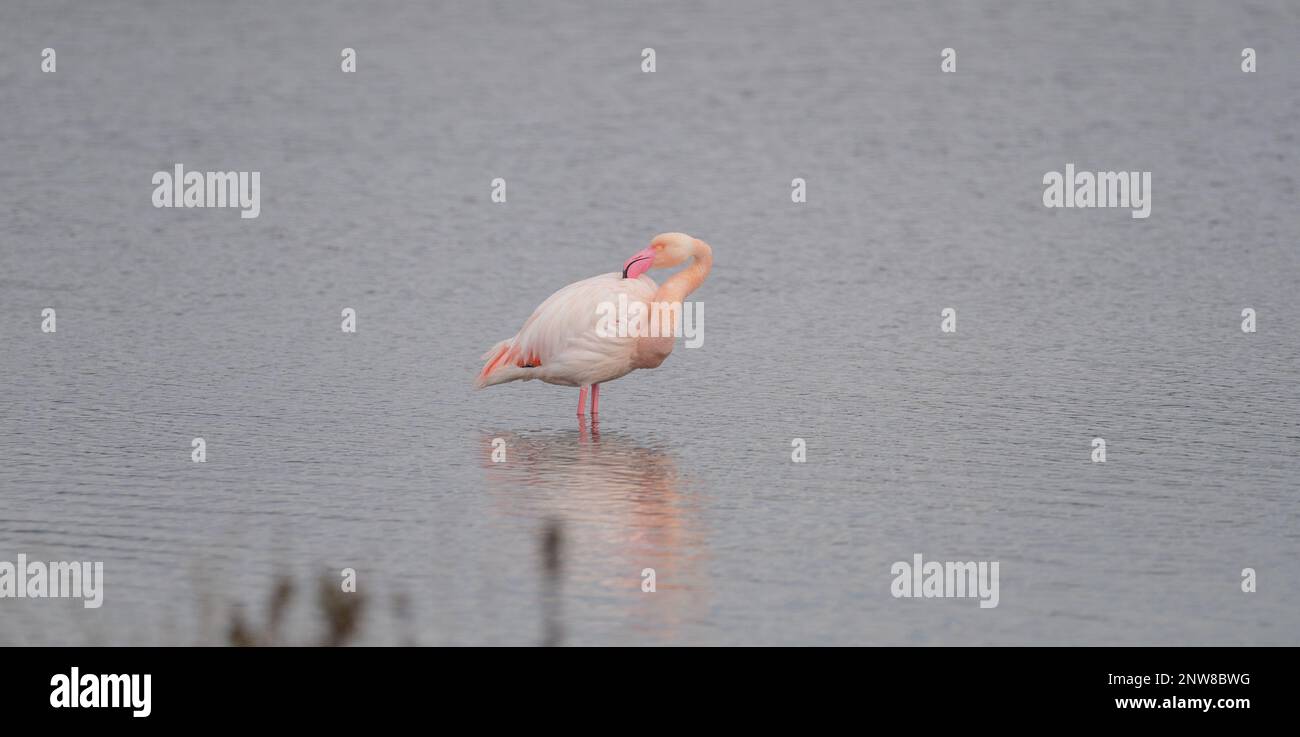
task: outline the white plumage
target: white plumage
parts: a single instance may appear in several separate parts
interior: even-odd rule
[[[538,306],[515,337],[500,342],[481,357],[488,362],[475,384],[479,388],[512,381],[539,379],[547,383],[580,387],[595,385],[621,377],[633,370],[633,359],[637,340],[635,336],[597,335],[597,324],[602,319],[601,304],[618,306],[620,295],[626,295],[627,304],[652,302],[657,286],[651,278],[643,274],[634,279],[624,279],[620,272],[611,272],[573,283],[555,292]]]
[[[707,243],[680,232],[658,234],[649,245],[626,260],[621,271],[585,279],[558,290],[537,307],[516,336],[497,344],[482,357],[486,361],[475,383],[478,388],[514,381],[539,379],[546,383],[579,387],[577,415],[581,418],[589,395],[593,419],[598,412],[601,385],[639,368],[658,368],[671,353],[682,304],[704,281],[712,268],[712,249]],[[690,261],[687,267],[669,277],[661,287],[644,274],[647,270],[672,268]],[[652,307],[668,305],[657,314]],[[662,322],[670,319],[666,335]]]

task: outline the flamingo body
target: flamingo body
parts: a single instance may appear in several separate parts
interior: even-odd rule
[[[557,291],[540,304],[514,337],[499,342],[482,356],[486,363],[475,381],[478,388],[514,381],[540,380],[550,384],[580,387],[578,413],[581,417],[589,393],[593,416],[598,412],[600,384],[621,377],[638,368],[657,368],[672,351],[675,335],[670,325],[667,333],[640,335],[623,323],[638,302],[648,315],[653,304],[679,305],[705,281],[712,264],[712,252],[708,244],[682,233],[663,233],[625,262],[622,272],[612,272],[576,282]],[[689,266],[668,278],[661,287],[644,273],[651,268],[670,268],[689,262]],[[615,326],[608,325],[612,312],[618,314]]]
[[[622,377],[635,369],[636,336],[602,336],[597,333],[600,304],[618,304],[620,295],[626,295],[627,302],[650,302],[658,285],[644,274],[634,279],[624,279],[619,272],[612,272],[576,282],[558,290],[539,305],[516,336],[500,342],[481,357],[487,362],[475,385],[480,388],[513,381],[538,379],[549,384],[582,387],[591,386]]]

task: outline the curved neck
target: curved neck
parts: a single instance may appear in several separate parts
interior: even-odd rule
[[[712,264],[712,256],[711,247],[702,241],[696,239],[692,262],[689,266],[666,280],[659,288],[654,297],[655,302],[681,302],[701,285],[710,272]]]
[[[712,264],[712,249],[702,241],[696,240],[691,264],[664,282],[659,288],[652,299],[658,305],[675,305],[678,318],[682,316],[685,308],[681,303],[700,286],[710,272]],[[665,335],[637,337],[633,362],[634,368],[654,368],[660,365],[672,351],[675,341],[676,321],[671,321]]]

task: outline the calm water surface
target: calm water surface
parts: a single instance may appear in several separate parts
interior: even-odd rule
[[[73,601],[0,600],[0,643],[221,643],[232,606],[259,620],[276,575],[300,581],[354,567],[367,600],[362,643],[534,644],[552,618],[564,643],[1079,644],[1300,644],[1300,371],[1296,325],[1299,6],[1294,3],[1045,4],[675,3],[78,3],[19,1],[0,11],[0,559],[104,560],[105,606],[90,612]],[[684,230],[714,245],[716,269],[695,297],[707,305],[704,345],[604,387],[600,425],[578,427],[575,391],[531,382],[472,391],[479,356],[560,285],[617,268],[656,232]],[[1152,217],[1134,221],[1125,210],[1048,210],[1041,206],[1042,175],[1072,162],[1086,169],[1153,171]],[[891,598],[889,564],[921,552],[930,560],[1000,560],[1000,606]],[[262,171],[261,217],[242,221],[234,210],[153,209],[150,176],[179,162],[192,169]],[[545,573],[540,541],[548,524],[561,530],[559,574]],[[289,640],[310,641],[319,623],[300,595]],[[958,308],[958,334],[939,334],[939,311]],[[941,48],[958,49],[958,74],[939,74]],[[1259,73],[1239,72],[1240,48],[1259,50]],[[358,49],[358,73],[339,73],[340,48]],[[508,179],[508,204],[488,201],[491,178]],[[341,334],[339,311],[357,308],[359,333]],[[57,48],[58,73],[39,73],[42,47]],[[791,205],[791,178],[808,180],[808,204]],[[38,330],[45,306],[58,308],[58,334]],[[1107,438],[1108,463],[1089,462],[1090,440]],[[1244,306],[1259,311],[1259,333],[1239,331]],[[208,462],[190,463],[190,438],[206,438]],[[1258,571],[1258,593],[1239,592],[1243,567]],[[793,437],[807,439],[808,463],[790,463]],[[657,49],[657,73],[639,72],[644,46]],[[491,463],[492,439],[506,439],[508,463]],[[658,592],[641,593],[642,569],[656,569]]]

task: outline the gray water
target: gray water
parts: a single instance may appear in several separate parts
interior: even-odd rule
[[[258,621],[277,576],[299,582],[287,641],[312,641],[319,626],[309,600],[316,578],[354,568],[366,608],[357,643],[537,644],[553,633],[564,644],[1299,644],[1300,343],[1296,330],[1300,3],[887,3],[75,3],[20,0],[0,9],[0,556],[105,562],[105,601],[97,611],[68,600],[0,599],[0,644],[183,644],[224,641],[232,609]],[[578,426],[575,390],[530,382],[472,391],[481,352],[512,333],[555,288],[618,267],[658,232],[680,230],[712,243],[716,268],[694,298],[707,305],[704,345],[604,386],[599,427]],[[1042,207],[1042,176],[1071,162],[1083,169],[1153,172],[1152,214]],[[152,207],[150,176],[179,162],[192,169],[261,171],[261,213]],[[999,561],[1000,606],[982,610],[973,599],[894,599],[891,563],[925,559]],[[558,571],[546,572],[541,540],[550,525],[559,531]],[[939,332],[942,308],[958,309],[958,333]],[[341,48],[357,49],[358,73],[340,72]],[[791,203],[791,178],[808,180],[808,203]],[[508,180],[508,203],[489,201],[492,178]],[[958,51],[958,73],[939,72],[943,47]],[[1258,73],[1239,70],[1244,46],[1258,50]],[[57,334],[40,331],[42,308],[57,308]],[[340,331],[342,308],[358,310],[358,333]],[[207,463],[190,462],[191,438],[207,440]],[[1258,333],[1240,330],[1242,308],[1258,310]],[[641,48],[656,48],[657,72],[641,73]],[[1094,436],[1107,440],[1107,463],[1089,461]],[[57,49],[57,73],[39,71],[45,46]],[[792,438],[807,440],[807,463],[791,462]],[[492,439],[507,441],[507,463],[491,463]],[[1241,592],[1245,567],[1257,570],[1258,591]],[[642,592],[642,569],[656,569],[657,592]]]

